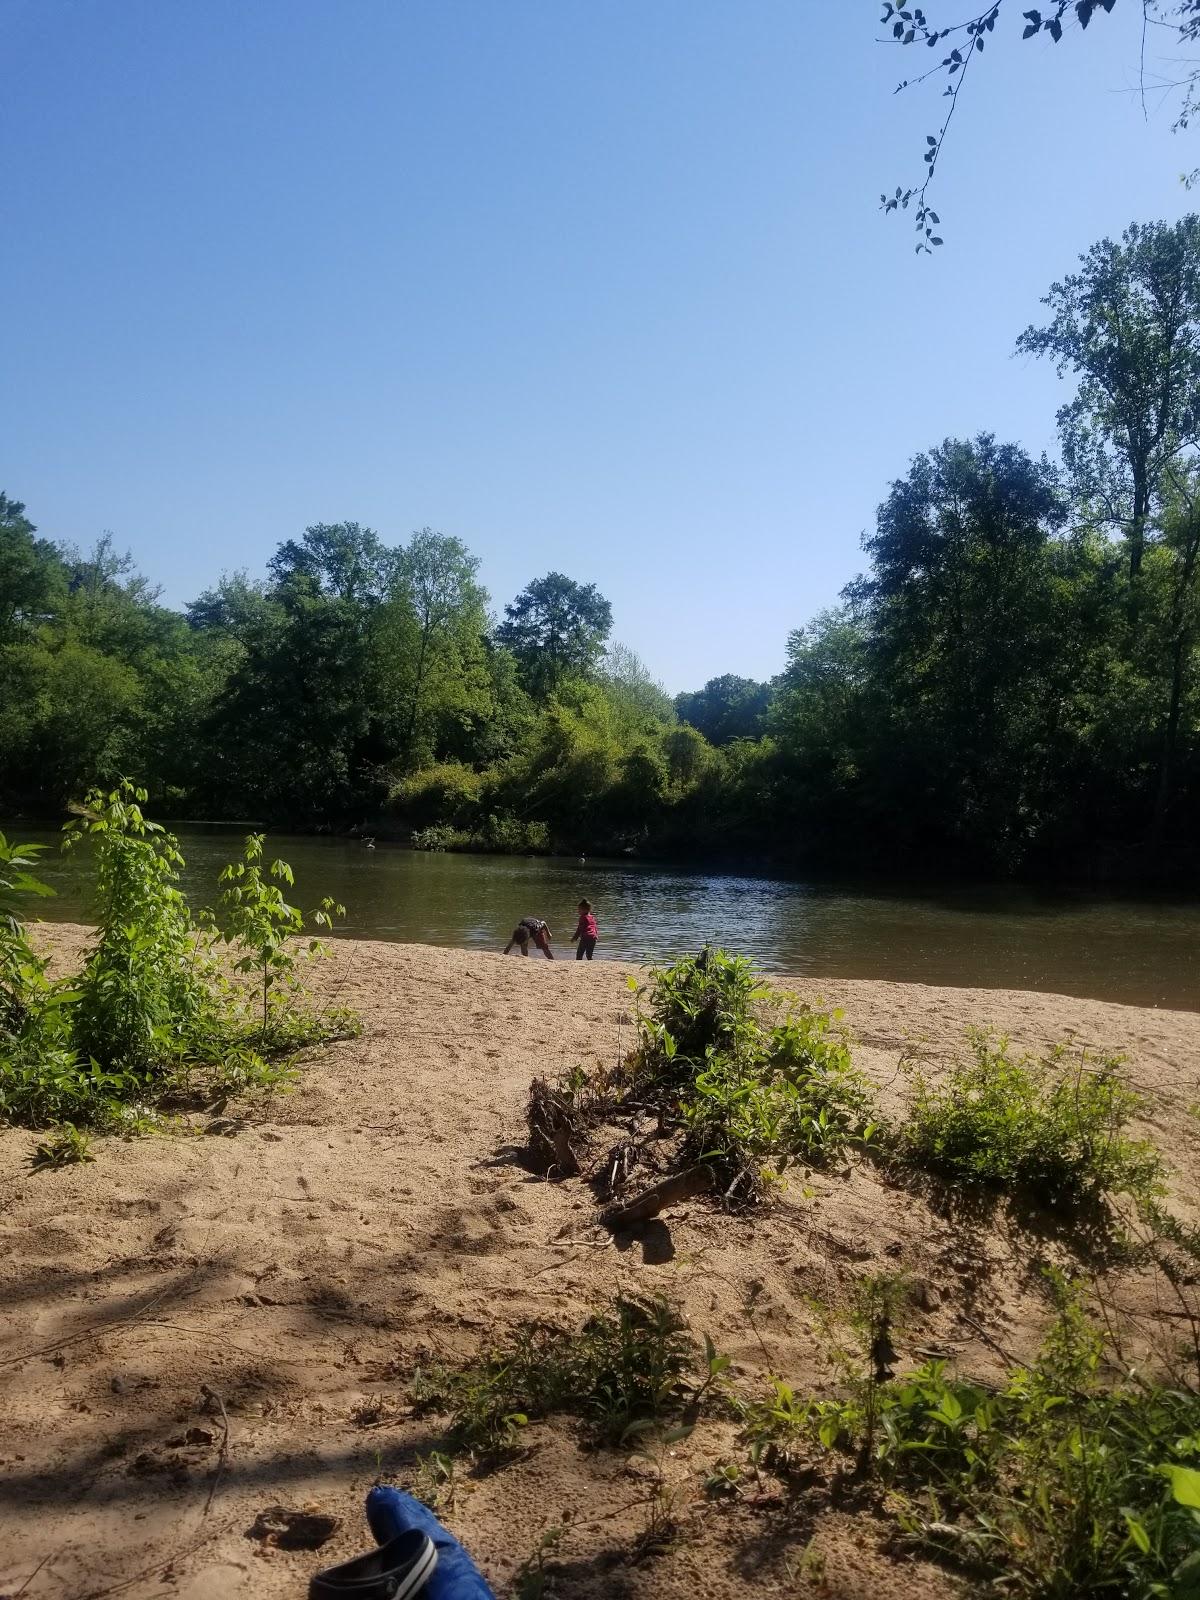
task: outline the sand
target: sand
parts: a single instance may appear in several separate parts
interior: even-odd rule
[[[619,1288],[667,1292],[734,1362],[738,1384],[750,1389],[772,1370],[803,1388],[829,1392],[833,1379],[812,1303],[845,1304],[858,1274],[905,1270],[923,1285],[900,1355],[947,1346],[965,1371],[989,1376],[1035,1349],[1048,1312],[1038,1264],[1058,1247],[1003,1216],[986,1225],[945,1216],[860,1163],[844,1175],[800,1175],[772,1210],[739,1218],[690,1200],[628,1238],[602,1234],[586,1183],[538,1181],[515,1162],[531,1076],[614,1059],[632,1043],[626,967],[343,941],[322,980],[362,1013],[366,1032],[313,1057],[296,1092],[198,1122],[191,1135],[96,1142],[93,1165],[31,1174],[28,1131],[0,1132],[0,1595],[206,1599],[303,1595],[309,1572],[364,1548],[363,1493],[378,1475],[410,1485],[444,1429],[410,1413],[405,1378],[428,1354],[467,1355],[525,1317],[575,1318]],[[670,1549],[635,1560],[646,1519],[646,1469],[617,1452],[585,1450],[569,1421],[531,1426],[523,1455],[499,1472],[461,1478],[442,1512],[503,1596],[548,1527],[572,1524],[550,1563],[548,1592],[569,1597],[782,1594],[940,1598],[965,1591],[942,1570],[888,1553],[882,1523],[772,1491],[724,1506],[704,1498],[704,1475],[735,1448],[730,1424],[704,1421],[663,1459],[681,1527]],[[1032,1048],[1063,1038],[1125,1053],[1184,1210],[1199,1188],[1200,1015],[1027,993],[832,981],[795,985],[809,999],[844,1008],[858,1062],[895,1102],[906,1087],[905,1057],[934,1072],[960,1052],[966,1024],[991,1024]],[[316,1509],[341,1520],[321,1551],[284,1551],[247,1535],[258,1513],[273,1506]],[[1159,1285],[1118,1275],[1102,1287],[1150,1339],[1164,1325]],[[83,929],[47,930],[56,951],[77,949]]]

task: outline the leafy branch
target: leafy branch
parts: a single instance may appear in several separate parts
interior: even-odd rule
[[[883,42],[903,47],[922,45],[931,50],[948,46],[948,52],[926,70],[900,81],[894,93],[923,84],[935,76],[947,79],[942,95],[951,102],[937,131],[926,135],[925,172],[922,182],[880,195],[880,207],[885,213],[913,208],[918,240],[915,251],[928,254],[944,241],[935,232],[940,220],[928,204],[928,196],[969,68],[985,46],[1009,0],[994,0],[974,15],[944,26],[932,23],[921,7],[904,5],[903,0],[885,0],[880,25],[890,30]],[[1066,26],[1076,23],[1081,30],[1086,29],[1098,9],[1110,14],[1117,0],[1052,0],[1045,11],[1035,8],[1023,11],[1023,41],[1047,33],[1056,45],[1061,41]],[[1170,25],[1185,43],[1200,35],[1200,0],[1183,0],[1169,11],[1177,20]],[[1142,0],[1143,21],[1163,23],[1163,18],[1154,14],[1165,9],[1165,0]],[[1184,129],[1191,109],[1191,89],[1200,71],[1196,68],[1184,81],[1189,86],[1184,108],[1175,126]]]

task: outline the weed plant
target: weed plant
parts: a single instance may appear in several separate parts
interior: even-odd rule
[[[591,1315],[578,1331],[537,1323],[522,1324],[507,1342],[461,1368],[436,1367],[417,1372],[412,1395],[419,1408],[449,1412],[453,1446],[483,1455],[496,1455],[513,1449],[529,1421],[563,1413],[581,1418],[591,1438],[607,1444],[625,1443],[720,1385],[727,1362],[706,1341],[704,1357],[700,1356],[679,1313],[661,1297],[617,1297],[609,1308]],[[687,1374],[699,1370],[704,1374],[698,1385]]]
[[[1013,1371],[999,1391],[949,1375],[944,1362],[933,1359],[902,1379],[884,1378],[864,1336],[858,1375],[840,1400],[803,1399],[777,1379],[768,1398],[746,1407],[745,1435],[754,1463],[786,1463],[799,1453],[825,1452],[880,1480],[905,1539],[979,1573],[994,1593],[1061,1600],[1078,1595],[1185,1598],[1200,1595],[1200,1398],[1190,1389],[1170,1387],[1127,1371],[1112,1383],[1103,1375],[1104,1338],[1088,1318],[1073,1287],[1056,1277],[1057,1315],[1037,1362]],[[713,1487],[737,1490],[738,1470],[722,1465],[714,1476]],[[862,1326],[860,1336],[879,1326],[877,1319]]]
[[[323,953],[317,942],[298,954],[288,937],[303,932],[304,919],[261,872],[262,836],[250,836],[244,858],[223,873],[226,930],[219,936],[212,917],[194,918],[177,882],[184,863],[175,838],[144,816],[145,792],[125,781],[112,792],[92,791],[65,831],[68,850],[89,842],[96,867],[97,931],[78,973],[62,981],[49,978],[47,962],[33,950],[16,910],[16,896],[49,892],[28,869],[35,861],[32,848],[11,845],[0,835],[0,1120],[37,1127],[62,1123],[63,1132],[37,1159],[43,1167],[80,1159],[85,1129],[138,1132],[155,1122],[157,1106],[184,1090],[219,1099],[250,1089],[276,1087],[291,1078],[290,1052],[357,1027],[349,1012],[316,1012],[309,1004],[299,974],[299,960]],[[220,936],[234,948],[234,970],[253,976],[254,990],[230,980],[216,957]],[[290,868],[276,861],[268,874],[291,884]],[[337,909],[326,901],[315,915],[325,927]]]
[[[781,1020],[771,1021],[766,985],[749,960],[717,950],[708,950],[652,973],[647,1008],[639,1018],[640,1043],[629,1068],[630,1097],[655,1104],[662,1120],[683,1130],[683,1159],[713,1165],[727,1199],[756,1199],[794,1160],[817,1165],[837,1158],[851,1145],[869,1143],[876,1129],[866,1084],[852,1065],[838,1015],[828,1016],[783,996]]]
[[[1021,1193],[1044,1206],[1074,1211],[1114,1194],[1126,1193],[1145,1206],[1163,1193],[1161,1161],[1151,1144],[1131,1138],[1125,1129],[1141,1102],[1121,1077],[1119,1057],[1082,1054],[1071,1062],[1064,1046],[1056,1047],[1045,1059],[1013,1058],[1007,1041],[972,1029],[973,1057],[938,1088],[918,1077],[911,1117],[897,1132],[898,1151],[909,1162],[972,1187]]]

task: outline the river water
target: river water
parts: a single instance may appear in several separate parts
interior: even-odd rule
[[[797,882],[622,862],[418,853],[380,843],[374,850],[347,839],[280,835],[268,840],[268,850],[289,860],[296,873],[295,901],[305,909],[329,894],[348,906],[347,935],[500,951],[521,916],[541,916],[554,930],[559,958],[571,958],[576,903],[584,894],[594,902],[600,930],[597,957],[654,961],[695,950],[707,940],[755,957],[769,970],[812,977],[830,976],[1036,990],[1200,1011],[1200,901],[1152,903],[1000,886],[958,886],[919,890]],[[6,824],[7,836],[49,845],[38,873],[56,889],[56,898],[29,903],[46,920],[89,920],[89,876],[85,860],[58,855],[58,831]],[[218,869],[241,848],[238,828],[208,826],[177,829],[187,862],[184,885],[195,907],[215,902]]]

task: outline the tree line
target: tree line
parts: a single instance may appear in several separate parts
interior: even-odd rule
[[[531,583],[495,618],[467,546],[426,527],[397,547],[355,522],[314,525],[279,547],[261,581],[234,573],[178,612],[104,539],[88,554],[41,538],[19,502],[0,495],[0,799],[5,811],[57,813],[92,785],[135,774],[161,813],[277,826],[386,829],[429,848],[620,851],[835,867],[895,867],[1039,874],[1194,872],[1200,784],[1200,218],[1136,227],[1094,246],[1046,297],[1047,319],[1022,333],[1017,348],[1052,361],[1074,389],[1059,412],[1061,459],[1056,463],[989,435],[947,440],[916,457],[890,487],[864,545],[869,564],[836,606],[790,635],[783,670],[768,684],[726,674],[672,700],[631,650],[612,643],[612,608],[595,587],[554,572]]]

